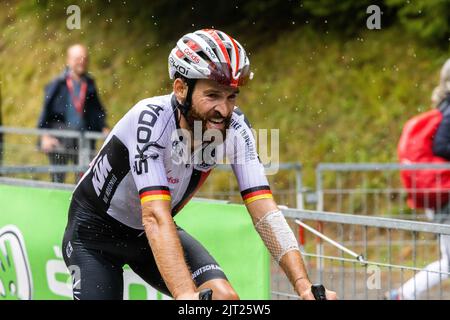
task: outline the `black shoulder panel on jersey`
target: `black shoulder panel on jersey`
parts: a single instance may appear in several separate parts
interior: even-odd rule
[[[87,201],[89,205],[93,205],[96,208],[105,212],[108,210],[112,198],[117,188],[120,183],[130,170],[129,157],[129,153],[126,147],[115,135],[108,142],[102,149],[96,158],[90,172],[83,180],[73,194],[80,201]]]

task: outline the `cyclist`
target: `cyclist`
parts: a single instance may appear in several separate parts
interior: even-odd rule
[[[314,299],[308,277],[294,236],[273,198],[255,147],[255,142],[248,122],[236,104],[239,88],[251,77],[249,61],[243,46],[220,30],[204,29],[183,36],[169,55],[169,75],[173,82],[173,92],[168,95],[149,98],[138,102],[115,126],[73,193],[63,243],[64,260],[71,271],[75,265],[79,271],[74,277],[73,299],[123,299],[122,267],[126,264],[147,282],[158,290],[177,299],[198,299],[200,291],[206,288],[213,289],[213,299],[235,299],[239,298],[219,265],[201,244],[174,223],[173,218],[192,197],[208,176],[220,156],[225,155],[232,160],[232,167],[238,181],[243,199],[257,231],[270,252],[283,268],[297,293],[304,299]],[[327,290],[327,299],[336,299],[336,293]],[[200,128],[203,135],[199,138],[194,137],[196,129]]]

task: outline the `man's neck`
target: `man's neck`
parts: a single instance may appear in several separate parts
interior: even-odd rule
[[[81,75],[79,75],[71,70],[70,72],[70,76],[73,80],[78,81],[82,80],[81,79]]]

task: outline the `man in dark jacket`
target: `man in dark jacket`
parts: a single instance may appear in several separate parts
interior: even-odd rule
[[[99,99],[94,80],[87,74],[88,60],[88,53],[86,48],[82,45],[77,44],[70,47],[67,52],[67,67],[64,72],[46,86],[43,109],[38,124],[38,128],[84,131],[91,131],[102,132],[107,135],[108,130],[105,119],[106,117],[105,111]],[[57,138],[50,135],[43,135],[40,142],[40,146],[42,151],[48,154],[51,165],[66,165],[71,159],[76,165],[78,162],[78,140],[71,138]],[[52,176],[52,182],[64,182],[65,177],[65,173],[54,173]],[[94,148],[93,143],[90,148]]]
[[[450,161],[450,91],[436,106],[442,114],[442,120],[439,125],[433,140],[433,153],[438,156]]]

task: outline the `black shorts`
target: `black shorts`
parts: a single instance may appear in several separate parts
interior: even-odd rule
[[[123,265],[128,264],[135,273],[157,290],[171,296],[159,272],[148,241],[144,231],[128,227],[105,213],[97,212],[86,203],[78,200],[74,196],[69,209],[69,217],[63,240],[63,255],[66,264],[72,274],[74,299],[123,299]],[[192,274],[193,279],[197,287],[212,279],[226,279],[225,275],[216,261],[199,242],[182,229],[177,227],[178,233],[184,252],[186,262]]]

